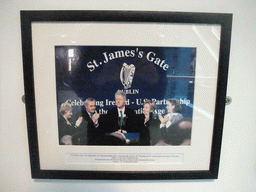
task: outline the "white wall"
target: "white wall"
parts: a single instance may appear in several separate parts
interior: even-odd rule
[[[177,191],[182,192],[215,191],[219,192],[224,191],[230,191],[234,192],[239,191],[256,191],[256,144],[255,140],[256,136],[256,120],[255,116],[256,112],[255,106],[256,102],[256,71],[255,44],[256,36],[254,32],[256,29],[256,1],[252,0],[211,0],[205,1],[195,0],[163,1],[155,0],[148,1],[144,0],[110,1],[103,0],[97,1],[81,0],[77,1],[71,0],[62,1],[56,0],[37,0],[33,1],[29,0],[0,0],[0,44],[1,48],[0,53],[0,133],[1,137],[0,144],[0,191],[96,191]],[[23,85],[20,20],[20,10],[59,10],[57,9],[66,10],[147,10],[170,11],[201,12],[210,12],[233,13],[233,23],[230,64],[228,87],[228,94],[233,100],[232,104],[226,107],[225,120],[219,172],[219,179],[215,180],[181,180],[139,181],[114,181],[80,180],[76,181],[70,180],[32,180],[30,174],[30,168],[25,111],[25,107],[21,100],[21,96],[24,94]]]

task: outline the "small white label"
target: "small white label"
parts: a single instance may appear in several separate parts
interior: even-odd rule
[[[135,153],[129,154],[131,153],[118,154],[108,153],[104,154],[100,153],[67,153],[69,154],[65,154],[66,162],[68,164],[83,164],[94,163],[92,164],[99,163],[152,163],[156,164],[165,163],[175,163],[175,164],[184,162],[183,161],[183,154],[181,153],[169,153],[171,154],[165,153],[143,154],[139,153]]]

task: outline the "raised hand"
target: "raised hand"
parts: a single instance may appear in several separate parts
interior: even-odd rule
[[[169,120],[169,119],[168,115],[165,115],[164,117],[161,115],[159,115],[159,119],[161,122],[161,124],[166,124]]]
[[[95,125],[98,124],[98,120],[100,116],[99,112],[98,114],[97,111],[95,111],[95,112],[91,118]]]

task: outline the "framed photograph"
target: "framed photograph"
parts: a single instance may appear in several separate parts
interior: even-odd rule
[[[155,12],[139,11],[21,11],[21,22],[26,108],[32,178],[67,179],[211,179],[217,179],[218,174],[226,94],[232,22],[232,14],[212,13]]]

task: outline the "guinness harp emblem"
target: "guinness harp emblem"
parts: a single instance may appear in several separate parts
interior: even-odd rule
[[[131,87],[133,79],[135,72],[135,66],[132,64],[128,65],[125,63],[124,63],[121,69],[120,76],[121,83],[123,84],[125,90],[126,89],[127,89]]]

